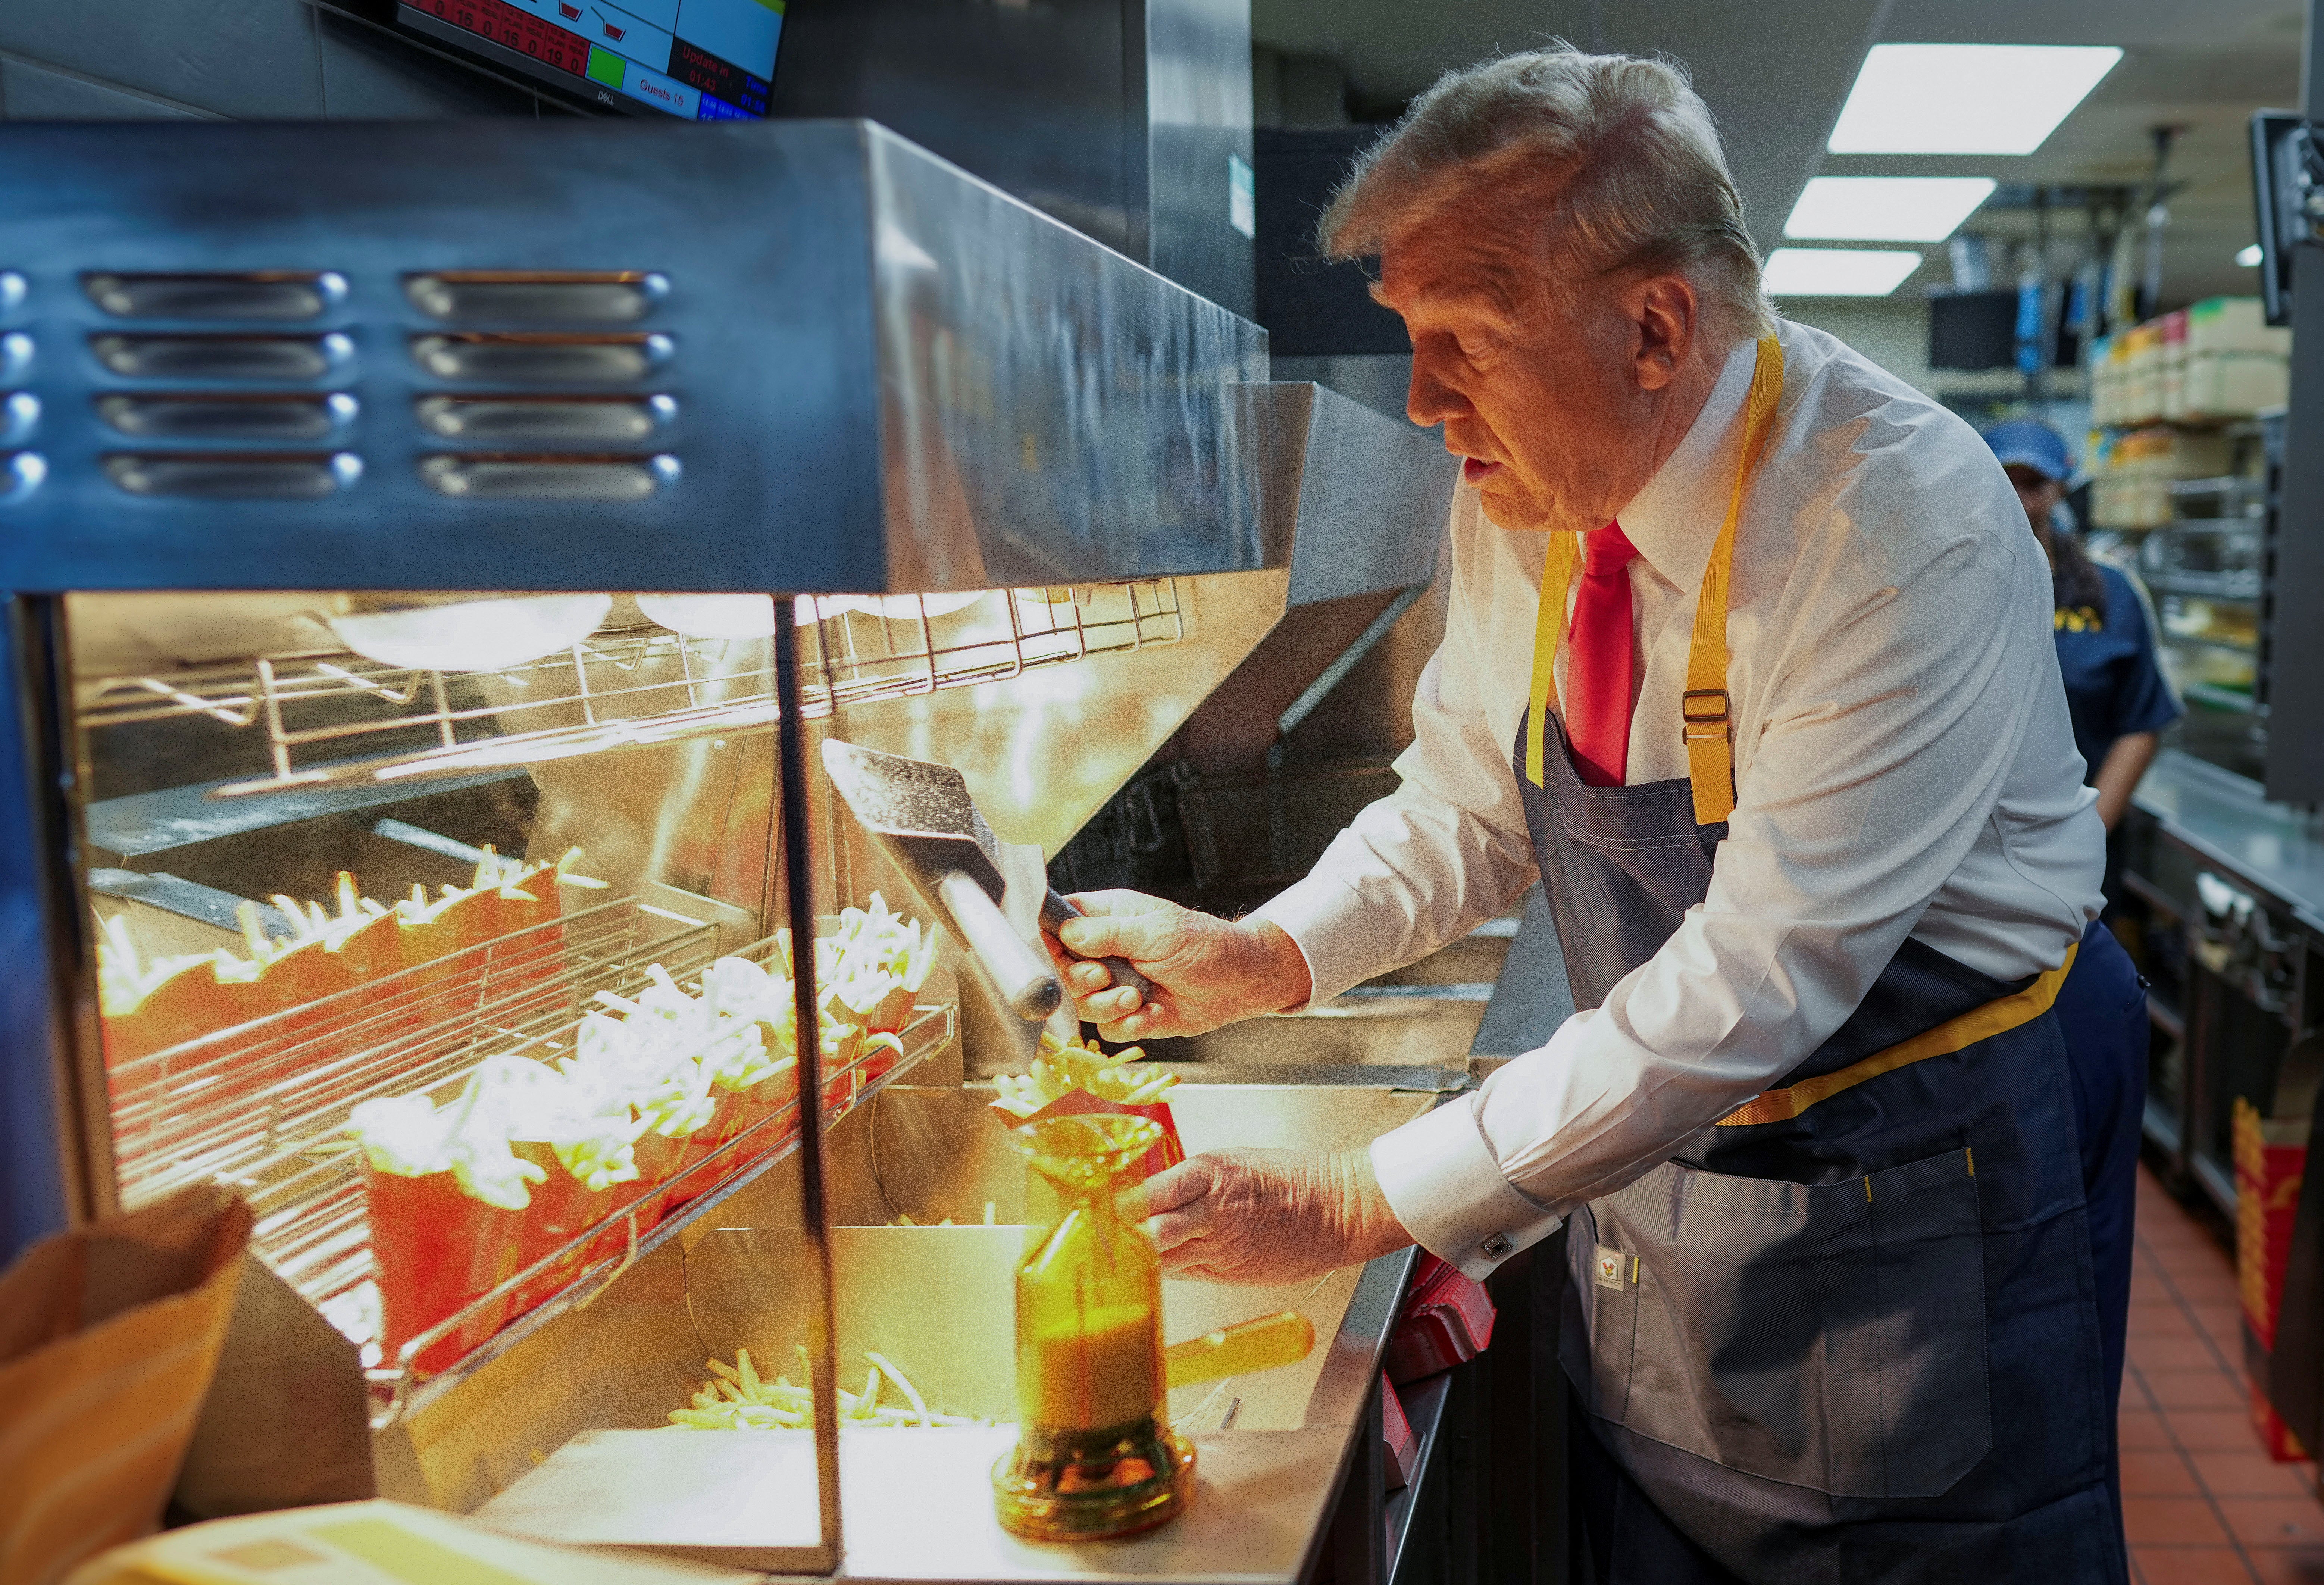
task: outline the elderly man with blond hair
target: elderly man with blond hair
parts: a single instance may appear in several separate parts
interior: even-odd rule
[[[1059,957],[1083,1012],[1116,1038],[1176,1034],[1307,1006],[1452,942],[1541,879],[1580,1012],[1479,1089],[1347,1156],[1233,1150],[1195,1157],[1148,1182],[1150,1224],[1174,1272],[1223,1281],[1282,1282],[1416,1243],[1478,1277],[1563,1225],[1569,1254],[1561,1351],[1579,1418],[1575,1513],[1602,1581],[2116,1582],[2127,1571],[2112,1475],[2144,1019],[2135,974],[2096,919],[2105,852],[2052,650],[2049,568],[1995,458],[1966,424],[1822,333],[1775,320],[1715,127],[1677,68],[1560,50],[1500,58],[1444,78],[1359,162],[1323,220],[1327,253],[1379,257],[1378,299],[1404,318],[1414,350],[1408,410],[1465,459],[1450,524],[1454,575],[1444,641],[1420,680],[1400,790],[1362,812],[1305,880],[1239,923],[1122,891],[1085,895]],[[1102,954],[1132,959],[1154,991],[1106,990]]]

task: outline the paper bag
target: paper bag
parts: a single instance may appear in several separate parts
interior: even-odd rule
[[[0,1585],[51,1585],[89,1555],[152,1531],[159,1521],[206,1395],[230,1317],[252,1219],[249,1210],[225,1190],[202,1184],[144,1210],[42,1241],[0,1275]]]

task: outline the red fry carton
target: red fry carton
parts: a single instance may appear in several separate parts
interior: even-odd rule
[[[1484,1286],[1434,1256],[1423,1253],[1385,1358],[1386,1374],[1391,1382],[1406,1385],[1475,1358],[1489,1345],[1497,1310]]]
[[[1137,1106],[1102,1099],[1078,1087],[1027,1117],[1021,1117],[995,1102],[991,1108],[1005,1126],[1014,1128],[1056,1117],[1080,1114],[1121,1114],[1149,1119],[1162,1126],[1163,1138],[1147,1152],[1138,1169],[1141,1181],[1185,1159],[1185,1154],[1171,1108],[1167,1101]]]

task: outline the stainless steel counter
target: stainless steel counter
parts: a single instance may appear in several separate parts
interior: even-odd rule
[[[1014,1434],[1010,1427],[842,1433],[844,1578],[932,1581],[1200,1580],[1226,1585],[1290,1585],[1307,1574],[1325,1540],[1344,1476],[1363,1449],[1383,1352],[1417,1256],[1409,1249],[1303,1287],[1307,1295],[1166,1284],[1169,1332],[1196,1332],[1235,1316],[1196,1314],[1219,1301],[1262,1311],[1295,1303],[1318,1321],[1319,1350],[1305,1364],[1231,1386],[1238,1401],[1222,1406],[1208,1384],[1175,1394],[1172,1408],[1193,1434],[1200,1456],[1198,1497],[1185,1516],[1139,1538],[1074,1547],[1022,1543],[1001,1533],[993,1516],[989,1470]],[[642,1429],[651,1417],[616,1411],[575,1436],[530,1473],[521,1473],[526,1438],[431,1437],[427,1460],[448,1479],[494,1463],[501,1489],[474,1511],[478,1522],[536,1538],[637,1545],[712,1562],[752,1568],[782,1544],[784,1495],[811,1492],[812,1448],[799,1433],[725,1433],[676,1436]],[[1021,1166],[984,1139],[983,1092],[973,1087],[889,1090],[853,1137],[834,1138],[831,1204],[838,1221],[876,1225],[900,1209],[920,1219],[970,1214],[988,1200],[1010,1221],[1021,1196]],[[1173,1100],[1190,1151],[1237,1144],[1347,1149],[1435,1103],[1462,1081],[1443,1070],[1333,1066],[1305,1070],[1212,1071],[1179,1089]],[[661,1351],[691,1362],[705,1348],[680,1280],[674,1296],[633,1293],[625,1305],[669,1334]],[[747,1191],[719,1221],[749,1221]],[[650,1372],[634,1356],[620,1368],[624,1379]]]
[[[2286,903],[2304,927],[2324,935],[2324,829],[2316,816],[2285,805],[2269,803],[2257,784],[2179,751],[2165,749],[2157,758],[2135,795],[2137,807],[2157,819],[2165,834],[2252,887]]]

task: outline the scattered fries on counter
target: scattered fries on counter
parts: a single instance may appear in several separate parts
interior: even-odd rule
[[[1062,1043],[1045,1032],[1029,1076],[998,1074],[993,1080],[999,1096],[994,1105],[1026,1119],[1074,1090],[1085,1090],[1095,1098],[1122,1105],[1148,1105],[1163,1102],[1178,1082],[1178,1074],[1153,1067],[1136,1065],[1144,1054],[1141,1047],[1131,1046],[1110,1056],[1098,1049],[1093,1039],[1082,1044]]]
[[[671,1411],[669,1430],[761,1430],[812,1428],[815,1423],[811,1389],[780,1376],[768,1381],[758,1374],[746,1349],[742,1349],[732,1367],[714,1358],[705,1362],[713,1374],[694,1396],[690,1408]],[[862,1393],[836,1389],[842,1425],[874,1428],[973,1426],[991,1424],[991,1421],[933,1411],[907,1375],[883,1354],[873,1350],[864,1355],[870,1368]],[[803,1378],[812,1378],[808,1357],[803,1347],[797,1350]],[[889,1385],[902,1397],[900,1405],[881,1402]]]

